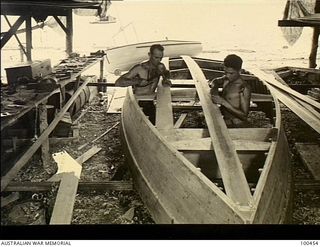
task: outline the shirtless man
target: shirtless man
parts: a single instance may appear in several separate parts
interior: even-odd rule
[[[169,71],[166,69],[165,65],[161,63],[164,53],[164,48],[159,44],[155,44],[150,47],[149,56],[149,60],[136,65],[127,72],[118,78],[115,83],[115,86],[122,87],[133,86],[133,92],[137,95],[143,95],[150,94],[154,93],[159,81],[160,76],[164,77],[163,78],[163,85],[171,86],[170,75]],[[154,123],[155,121],[155,109],[153,101],[140,101],[139,104],[143,109],[144,113],[148,116],[151,122]]]
[[[246,127],[247,122],[247,118],[249,111],[251,92],[250,86],[241,78],[240,74],[242,63],[242,59],[236,55],[232,54],[227,56],[224,60],[224,64],[225,76],[214,79],[210,82],[211,86],[211,91],[212,101],[217,104],[221,104],[221,110],[225,120],[227,127]],[[219,96],[218,89],[219,87],[223,87],[222,96]]]
[[[171,85],[169,77],[170,76],[169,72],[161,62],[163,55],[164,47],[158,44],[155,44],[150,47],[149,56],[149,60],[145,62],[136,65],[132,68],[125,74],[120,77],[116,80],[115,85],[120,87],[133,86],[134,93],[137,95],[143,95],[150,94],[154,93],[154,92],[157,87],[160,76],[163,76],[163,85]]]

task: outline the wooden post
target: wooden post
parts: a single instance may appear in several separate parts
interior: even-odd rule
[[[26,16],[25,21],[26,19],[26,52],[27,60],[28,62],[32,61],[31,51],[32,47],[32,34],[31,19],[32,21],[31,16]]]
[[[104,72],[104,56],[100,61],[100,73],[99,82],[101,83],[103,82]],[[98,92],[106,92],[106,86],[102,85],[98,86]]]
[[[317,54],[318,44],[320,32],[320,27],[318,26],[314,28],[312,40],[311,51],[309,58],[309,67],[312,68],[316,68],[317,66],[316,62]],[[316,1],[315,9],[315,13],[320,13],[320,1]]]
[[[60,99],[60,109],[62,109],[65,103],[66,95],[66,91],[64,86],[61,86],[60,89],[60,95],[59,93]]]
[[[69,56],[72,53],[73,49],[73,22],[72,13],[72,9],[70,9],[67,14],[66,17],[66,26],[67,30],[66,39],[66,51]]]
[[[43,142],[41,146],[41,158],[43,166],[45,170],[49,175],[50,173],[51,175],[52,171],[50,167],[50,163],[49,144],[49,138],[47,137]],[[41,135],[48,127],[47,117],[47,113],[46,102],[42,102],[38,107],[39,115],[39,127]]]

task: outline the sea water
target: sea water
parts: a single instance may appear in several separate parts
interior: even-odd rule
[[[198,56],[216,59],[223,59],[227,54],[234,53],[242,57],[244,61],[244,67],[257,66],[263,68],[272,68],[284,66],[293,66],[308,67],[308,59],[311,49],[311,44],[313,29],[309,27],[304,27],[300,37],[294,45],[290,46],[286,40],[277,22],[282,18],[286,0],[169,0],[126,0],[124,1],[114,1],[109,9],[108,14],[117,18],[117,22],[109,24],[90,24],[95,20],[95,16],[84,16],[74,15],[74,51],[81,55],[110,47],[140,42],[168,39],[201,41],[203,45],[203,53]],[[33,43],[32,60],[38,60],[50,58],[53,65],[57,64],[59,60],[65,58],[65,34],[57,24],[54,28],[46,26],[42,29],[34,30],[32,39]],[[4,68],[11,66],[20,62],[23,57],[16,40],[13,36],[1,51],[1,80],[5,81]],[[1,32],[8,30],[6,22],[1,15]],[[25,43],[25,33],[18,35],[22,42]],[[320,65],[320,49],[318,49],[317,64]],[[17,17],[10,17],[11,24],[15,21]]]

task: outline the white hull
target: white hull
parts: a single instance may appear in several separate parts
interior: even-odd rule
[[[164,55],[170,57],[180,56],[181,54],[185,55],[194,56],[202,52],[202,45],[200,42],[192,41],[165,40],[164,40],[161,41],[147,42],[133,44],[111,48],[107,50],[107,68],[108,72],[113,73],[118,70],[120,70],[120,72],[127,71],[133,66],[138,63],[148,59],[148,54],[150,46],[154,44],[161,44],[164,48]]]

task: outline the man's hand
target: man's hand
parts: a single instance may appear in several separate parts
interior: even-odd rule
[[[170,79],[164,78],[163,77],[162,84],[164,86],[172,86],[172,83]]]
[[[224,105],[225,100],[221,97],[217,95],[213,95],[211,96],[213,103],[214,103],[222,105]]]

